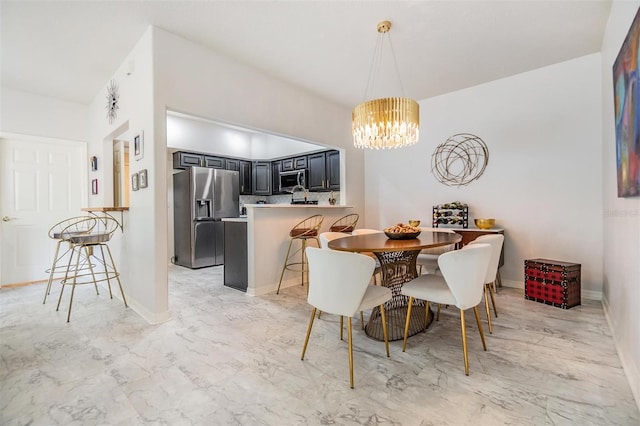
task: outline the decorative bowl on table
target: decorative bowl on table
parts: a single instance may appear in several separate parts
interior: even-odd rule
[[[420,220],[409,220],[408,222],[410,226],[414,227],[418,227],[420,224]]]
[[[486,230],[487,229],[491,229],[495,224],[495,219],[491,218],[478,218],[474,220],[474,222],[477,228]]]
[[[387,228],[383,230],[386,235],[389,239],[395,239],[399,240],[404,239],[412,239],[418,237],[422,231],[419,228],[401,223],[399,223],[391,227]]]

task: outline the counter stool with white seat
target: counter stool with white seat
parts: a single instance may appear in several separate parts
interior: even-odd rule
[[[324,219],[323,215],[318,214],[308,217],[297,224],[289,231],[290,240],[283,268],[281,274],[276,294],[278,294],[281,286],[285,271],[289,270],[301,272],[302,278],[302,285],[304,285],[305,279],[305,274],[308,270],[307,261],[305,250],[307,246],[307,240],[311,239],[316,241],[318,247],[321,247],[319,236],[319,231]],[[301,247],[292,253],[291,251],[294,241],[301,241]],[[300,251],[300,261],[296,261],[295,257]]]
[[[113,218],[109,216],[103,217],[89,217],[78,223],[68,227],[61,232],[62,239],[71,245],[71,252],[64,278],[61,282],[62,286],[56,310],[59,310],[64,290],[67,285],[71,285],[71,293],[67,318],[69,323],[74,295],[76,285],[87,284],[92,284],[97,287],[97,283],[107,281],[110,296],[112,300],[111,280],[116,279],[125,307],[128,307],[119,277],[119,273],[112,256],[108,243],[116,229],[120,229],[120,224]],[[94,224],[87,233],[77,233],[73,232],[78,226],[82,227],[83,223]],[[90,273],[80,267],[81,262],[86,262]],[[108,255],[108,259],[105,255],[105,248]],[[95,260],[95,265],[91,262]]]
[[[68,218],[55,224],[49,230],[48,237],[56,241],[56,245],[51,268],[45,271],[49,276],[43,302],[45,305],[47,297],[50,293],[54,275],[64,273],[68,262],[64,259],[71,250],[71,244],[61,255],[60,250],[61,245],[68,242],[62,235],[64,230],[65,235],[81,234],[90,232],[95,226],[95,218],[88,216],[79,216]],[[83,263],[84,264],[77,266],[81,269],[88,269],[87,265]],[[96,292],[98,292],[97,285],[96,286]]]

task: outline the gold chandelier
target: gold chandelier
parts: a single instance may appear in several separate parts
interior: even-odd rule
[[[352,114],[352,129],[355,147],[360,148],[383,149],[402,147],[416,144],[419,138],[419,104],[414,100],[403,97],[389,97],[376,99],[363,102],[355,107]],[[391,41],[388,33],[392,24],[388,21],[383,21],[378,24],[377,28],[379,35],[365,93],[365,100],[369,90],[370,83],[375,80],[375,71],[381,60],[385,34],[388,39],[398,80],[403,91],[402,84],[399,75]]]

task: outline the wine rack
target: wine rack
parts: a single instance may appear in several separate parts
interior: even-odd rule
[[[458,202],[452,202],[454,203],[449,203],[433,206],[433,227],[437,228],[441,226],[452,227],[457,227],[468,228],[468,205]]]

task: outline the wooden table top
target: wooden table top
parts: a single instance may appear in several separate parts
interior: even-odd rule
[[[405,240],[394,240],[390,239],[383,233],[378,233],[349,236],[333,240],[329,242],[329,248],[342,251],[359,252],[385,252],[418,250],[455,244],[462,240],[462,236],[454,233],[433,231],[422,231],[417,238]]]

